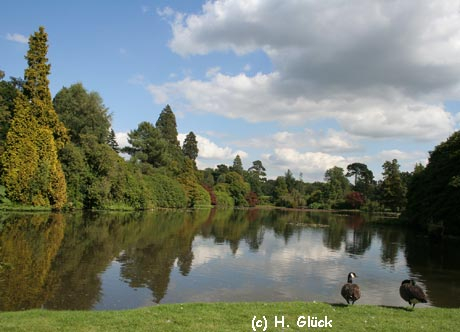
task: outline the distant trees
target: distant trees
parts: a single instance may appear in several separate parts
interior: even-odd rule
[[[18,203],[60,209],[64,207],[89,209],[112,208],[146,209],[156,207],[193,207],[212,204],[219,206],[253,206],[257,204],[270,204],[287,207],[332,208],[402,211],[411,224],[429,231],[460,234],[460,223],[457,205],[460,200],[460,132],[455,133],[431,152],[427,167],[416,165],[414,172],[401,172],[397,159],[383,163],[382,181],[376,182],[373,174],[365,164],[357,162],[348,165],[346,174],[343,168],[335,166],[325,171],[324,182],[305,183],[301,174],[297,180],[289,168],[285,174],[274,179],[267,179],[266,169],[260,160],[253,161],[252,166],[245,170],[240,155],[236,155],[231,166],[222,164],[199,171],[196,166],[199,151],[196,135],[191,131],[180,146],[175,115],[169,105],[165,106],[155,123],[144,121],[128,134],[129,145],[120,150],[132,156],[129,161],[123,160],[111,123],[111,117],[98,92],[88,92],[80,82],[61,89],[52,101],[48,78],[51,68],[47,58],[48,44],[45,29],[41,27],[29,38],[29,49],[26,54],[27,66],[24,72],[24,79],[11,77],[8,81],[4,80],[5,73],[0,70],[0,204]],[[353,185],[346,179],[353,178]]]

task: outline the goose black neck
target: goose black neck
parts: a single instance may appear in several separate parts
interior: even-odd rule
[[[352,284],[350,283],[352,283],[352,276],[350,275],[348,275],[348,283]]]

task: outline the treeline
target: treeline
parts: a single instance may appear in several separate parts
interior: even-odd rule
[[[179,143],[175,116],[169,104],[162,110],[156,122],[142,122],[128,134],[129,146],[122,149],[118,146],[111,124],[111,115],[97,92],[89,92],[79,83],[61,89],[52,100],[49,88],[50,65],[46,57],[48,47],[45,29],[41,27],[29,38],[29,49],[26,56],[27,64],[23,78],[4,79],[4,73],[0,71],[0,204],[16,204],[49,207],[57,209],[67,208],[90,209],[147,209],[161,207],[183,208],[214,205],[223,207],[269,205],[296,208],[331,209],[359,209],[369,211],[384,211],[403,212],[408,221],[425,229],[452,230],[460,234],[458,206],[460,195],[460,140],[458,132],[431,152],[428,166],[416,165],[413,172],[401,172],[397,159],[382,164],[382,180],[376,181],[371,170],[364,163],[352,163],[345,168],[334,167],[326,171],[323,182],[304,183],[301,173],[297,179],[290,170],[273,180],[266,177],[266,170],[260,160],[253,161],[251,167],[244,169],[240,156],[236,156],[232,165],[219,165],[215,168],[197,169],[196,162],[199,152],[195,134],[190,131],[181,147]],[[129,161],[122,157],[121,153],[128,155]]]
[[[408,186],[413,176],[412,172],[401,172],[397,159],[383,163],[382,180],[376,181],[372,172],[364,163],[353,163],[347,166],[346,170],[340,167],[333,167],[325,172],[324,181],[310,183],[302,181],[302,173],[297,180],[290,170],[273,180],[266,178],[266,170],[260,160],[254,161],[252,166],[248,170],[243,170],[241,158],[237,154],[232,166],[219,165],[214,169],[208,168],[200,172],[204,186],[216,197],[221,197],[223,192],[229,193],[235,204],[248,206],[261,205],[271,205],[292,208],[329,209],[359,209],[369,211],[386,211],[399,212],[403,210],[406,204],[406,195]],[[422,166],[416,165],[417,169]]]

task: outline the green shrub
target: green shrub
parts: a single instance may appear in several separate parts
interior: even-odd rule
[[[235,204],[233,198],[227,192],[221,191],[217,191],[215,192],[217,203],[217,205],[215,206],[222,207],[230,208],[233,207]]]

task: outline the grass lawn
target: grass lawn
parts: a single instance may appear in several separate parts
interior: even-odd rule
[[[253,331],[253,321],[257,331],[263,331],[265,317],[267,324],[267,331],[309,331],[313,330],[354,331],[460,331],[460,309],[426,308],[416,308],[412,311],[406,307],[385,307],[355,304],[354,306],[336,305],[311,302],[281,302],[267,303],[257,302],[255,303],[207,303],[167,304],[131,310],[117,311],[58,311],[34,310],[19,312],[0,312],[0,331],[193,331]],[[332,328],[308,328],[308,316],[324,323],[325,315]],[[274,326],[277,319],[278,325]],[[256,326],[258,320],[259,327]]]

